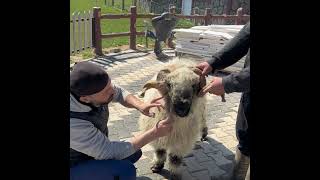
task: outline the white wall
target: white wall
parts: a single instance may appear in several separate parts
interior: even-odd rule
[[[182,0],[182,14],[185,15],[191,15],[192,7],[192,0]]]

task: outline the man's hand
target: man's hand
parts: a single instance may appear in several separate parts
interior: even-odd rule
[[[170,117],[161,120],[153,127],[146,132],[137,136],[136,136],[130,140],[130,141],[133,146],[135,150],[141,149],[143,146],[160,137],[162,137],[168,135],[172,130],[172,121]]]
[[[161,102],[160,99],[164,98],[162,97],[157,98],[153,99],[150,103],[143,103],[140,108],[137,109],[143,114],[150,117],[154,117],[154,113],[150,112],[150,109],[153,107],[157,107],[160,112],[160,107],[163,108],[164,108],[164,106]]]
[[[170,116],[164,119],[159,121],[152,129],[152,131],[155,137],[162,137],[168,135],[172,130],[172,121],[170,117]]]
[[[217,95],[222,96],[225,92],[222,82],[222,78],[220,77],[214,77],[212,81],[199,92],[199,96],[203,96],[204,95],[208,92],[212,94],[213,94]]]
[[[208,62],[203,62],[201,63],[196,66],[196,67],[202,70],[202,75],[205,76],[203,75],[208,75],[210,71],[211,72],[213,70],[211,66],[210,66]]]

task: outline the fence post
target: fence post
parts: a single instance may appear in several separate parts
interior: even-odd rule
[[[93,10],[94,21],[93,25],[94,39],[94,53],[99,56],[101,56],[103,55],[102,48],[101,31],[101,27],[100,23],[101,17],[101,8],[99,7],[94,7]]]
[[[199,8],[198,7],[194,7],[192,10],[192,15],[196,16],[199,15]],[[194,19],[193,21],[195,25],[198,25],[198,21],[199,23],[198,19]]]
[[[176,7],[175,6],[171,6],[169,9],[169,11],[171,14],[175,14],[176,12]]]
[[[125,7],[124,0],[122,0],[122,10],[125,10]]]
[[[241,23],[242,18],[243,14],[243,10],[241,7],[237,9],[237,16],[236,21],[236,25],[240,25]]]
[[[205,24],[206,26],[210,24],[209,23],[211,18],[211,9],[210,8],[206,8],[205,11],[205,18],[204,16],[205,20]]]
[[[137,11],[136,6],[131,6],[130,9],[131,14],[130,17],[130,49],[134,49],[135,51],[136,47],[136,21]]]
[[[233,3],[233,0],[226,0],[224,8],[224,12],[223,13],[227,15],[231,14],[230,13],[231,8]]]

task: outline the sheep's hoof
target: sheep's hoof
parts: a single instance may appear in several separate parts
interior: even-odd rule
[[[203,137],[200,139],[203,143],[203,141],[207,141],[209,139],[207,137]]]
[[[207,141],[208,140],[207,135],[209,133],[204,133],[201,138],[200,140],[203,141]]]
[[[208,128],[206,127],[205,126],[202,130],[202,136],[200,140],[203,141],[207,141],[208,139],[207,138],[208,132]]]
[[[154,173],[158,173],[163,169],[164,165],[165,164],[154,164],[151,168],[152,172]]]
[[[174,180],[181,180],[182,179],[181,174],[172,174],[171,172],[171,178],[169,179]]]

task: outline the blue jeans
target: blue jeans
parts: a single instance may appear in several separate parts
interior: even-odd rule
[[[139,160],[142,155],[141,149],[137,151],[137,152],[123,160],[90,160],[88,161],[75,166],[75,167],[70,168],[70,180],[112,180],[116,179],[121,180],[136,180],[136,169],[134,165],[133,164],[137,161]]]

